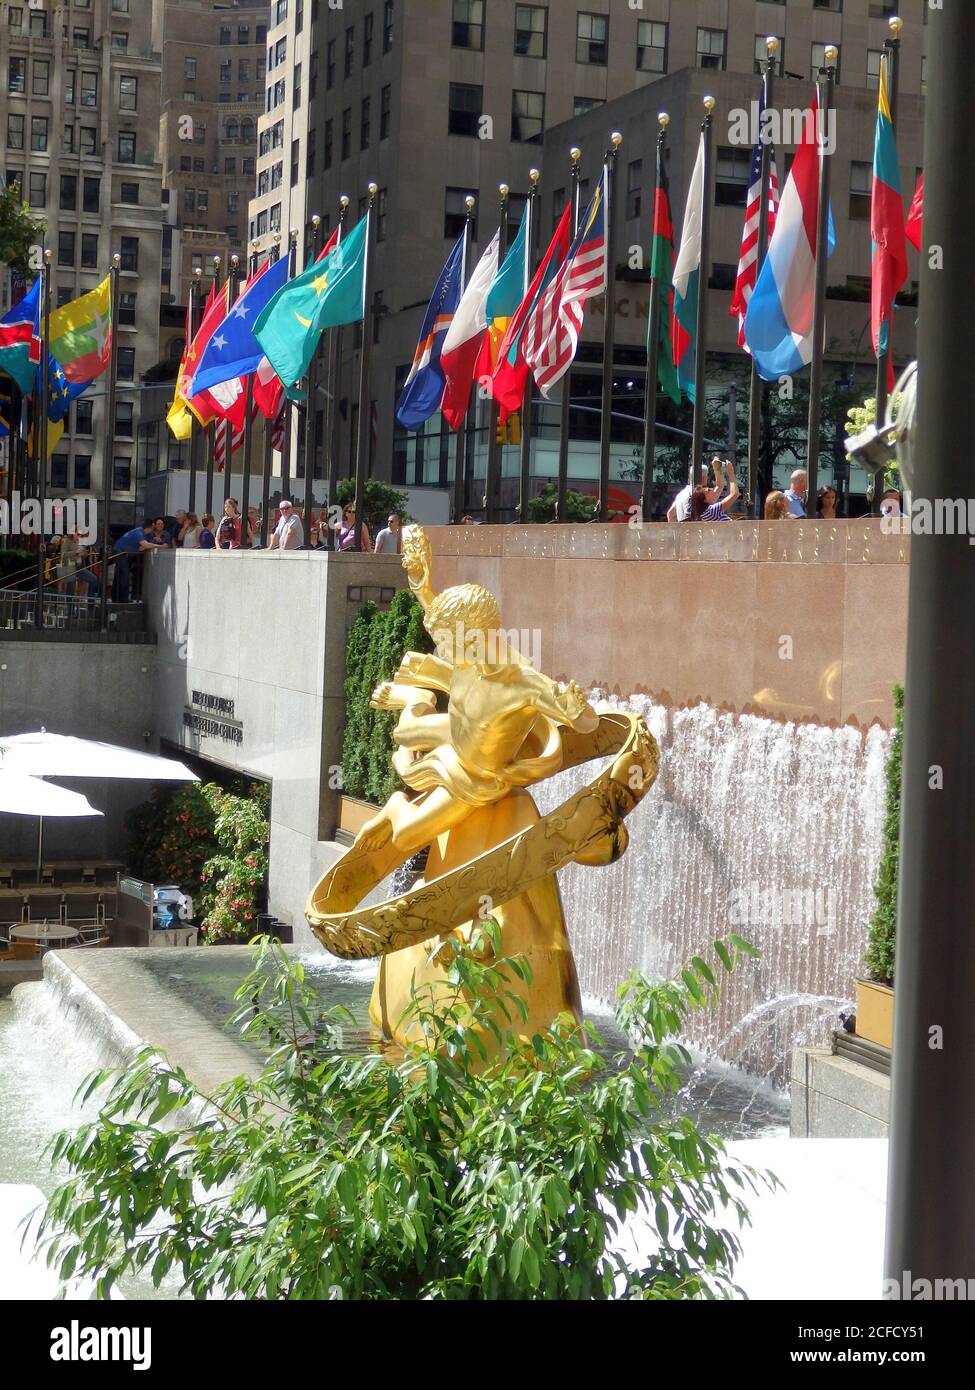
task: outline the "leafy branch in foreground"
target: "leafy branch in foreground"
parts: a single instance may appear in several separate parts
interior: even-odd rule
[[[401,1054],[348,1055],[340,1050],[344,1014],[321,1009],[298,962],[267,940],[254,943],[254,967],[240,991],[240,1031],[270,1055],[257,1078],[239,1077],[207,1096],[180,1070],[146,1049],[121,1073],[94,1073],[82,1088],[85,1097],[108,1088],[97,1120],[51,1141],[50,1157],[71,1171],[36,1219],[42,1248],[61,1278],[93,1277],[102,1297],[123,1277],[147,1271],[156,1284],[178,1273],[183,1292],[197,1298],[236,1296],[251,1299],[669,1299],[731,1296],[746,1194],[776,1179],[727,1161],[720,1143],[669,1112],[668,1101],[684,1082],[691,1058],[675,1040],[691,1011],[714,1004],[720,970],[733,971],[739,952],[755,953],[737,937],[715,943],[714,965],[697,956],[674,982],[654,983],[636,976],[621,988],[619,1020],[633,1039],[634,1051],[607,1062],[596,1049],[599,1036],[567,1015],[541,1036],[518,1036],[525,1010],[513,986],[531,975],[524,959],[498,959],[500,929],[488,921],[465,947],[450,943],[446,984],[415,991],[409,1011],[414,1039]]]

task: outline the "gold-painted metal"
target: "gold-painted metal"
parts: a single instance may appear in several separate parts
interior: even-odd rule
[[[502,954],[526,954],[532,969],[532,984],[521,989],[528,1006],[527,1032],[546,1027],[567,1010],[579,1016],[582,1002],[554,874],[568,864],[606,865],[621,857],[629,840],[623,821],[651,787],[658,771],[659,751],[642,718],[623,711],[596,715],[575,683],[562,686],[532,668],[503,632],[496,599],[479,585],[459,585],[437,595],[432,588],[430,542],[420,527],[404,531],[402,560],[438,654],[406,653],[394,680],[377,688],[372,707],[400,711],[392,762],[409,791],[394,794],[310,895],[306,915],[316,937],[331,953],[349,959],[383,957],[370,1008],[373,1020],[388,1038],[402,1038],[398,1026],[414,985],[442,980],[446,962],[434,939],[467,939],[477,919],[492,916],[500,923]],[[603,756],[612,759],[583,790],[543,817],[525,788],[560,771]],[[426,877],[404,895],[366,907],[359,904],[397,867],[428,846]]]

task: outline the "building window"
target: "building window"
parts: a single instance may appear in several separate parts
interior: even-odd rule
[[[32,94],[48,96],[49,90],[49,82],[50,64],[48,60],[34,59],[32,73]]]
[[[526,56],[543,60],[547,53],[547,8],[539,5],[519,5],[515,6],[514,53],[519,56]]]
[[[237,33],[237,42],[239,46],[248,46],[250,43],[250,24],[238,24]]]
[[[699,27],[697,31],[697,67],[702,68],[723,70],[725,65],[726,31]]]
[[[120,244],[121,271],[138,272],[139,252],[139,241],[137,237],[127,236],[122,236]]]
[[[849,214],[850,220],[869,221],[871,216],[873,163],[853,161],[851,165]]]
[[[46,152],[48,147],[48,130],[49,122],[47,117],[35,117],[31,117],[31,150],[38,152]]]
[[[85,107],[93,107],[97,105],[98,99],[98,72],[81,71],[80,106]]]
[[[483,99],[483,87],[478,85],[451,83],[449,87],[448,134],[477,138]]]
[[[66,105],[74,105],[75,101],[76,70],[72,69],[66,69],[64,76],[63,90],[64,92],[64,101]]]
[[[293,188],[297,186],[299,180],[300,168],[300,139],[292,141],[291,150],[290,185]]]
[[[351,26],[346,29],[345,34],[344,63],[344,77],[347,78],[351,76],[354,62],[355,26]]]
[[[21,30],[23,23],[23,8],[11,6],[8,10],[8,27],[15,30]]]
[[[241,172],[243,176],[253,176],[255,172],[255,158],[244,156],[241,161]]]
[[[755,40],[754,73],[760,76],[765,74],[768,60],[767,35],[756,35]],[[784,71],[785,65],[785,40],[779,37],[779,47],[776,55],[777,69],[780,73]]]
[[[10,57],[8,64],[8,91],[12,94],[24,94],[26,81],[26,59],[22,57]]]
[[[367,97],[362,100],[361,112],[360,135],[360,149],[364,151],[368,149],[370,144],[371,130],[371,99]]]
[[[324,134],[324,157],[323,166],[326,171],[331,169],[333,160],[333,129],[334,123],[332,119],[325,121]]]
[[[122,75],[119,79],[119,109],[125,111],[137,111],[137,92],[138,84],[136,76]]]
[[[281,204],[277,203],[270,208],[270,230],[273,232],[279,232],[281,229]]]
[[[628,167],[626,213],[626,220],[640,218],[642,209],[642,193],[643,165],[642,158],[629,163]]]
[[[287,18],[288,12],[288,0],[275,0],[275,25],[280,24]]]
[[[8,149],[19,150],[24,150],[25,128],[25,118],[22,114],[8,113],[6,145]]]
[[[595,108],[605,104],[604,98],[584,97],[578,96],[574,98],[574,105],[573,112],[574,116],[580,116]]]
[[[363,20],[363,52],[362,65],[364,68],[370,65],[373,39],[374,21],[374,17],[372,13],[368,13]]]
[[[577,29],[576,62],[584,64],[606,66],[608,58],[608,33],[609,21],[607,16],[580,12],[577,15]]]
[[[60,196],[59,205],[62,210],[75,211],[77,206],[77,177],[73,175],[62,175],[60,177]]]
[[[221,25],[219,33],[219,42],[221,46],[230,46],[232,39],[232,30],[230,25]]]
[[[342,120],[341,151],[341,159],[345,160],[349,158],[351,153],[351,129],[352,117],[351,108],[347,108],[343,111]]]
[[[836,13],[842,13],[842,0],[813,0],[813,8],[818,9],[827,10]]]
[[[745,148],[719,146],[716,153],[715,196],[715,205],[745,207],[749,185],[752,156],[751,151]]]
[[[63,490],[67,489],[68,455],[56,454],[51,457],[51,472],[50,481],[53,489]]]
[[[638,21],[637,57],[637,70],[663,74],[667,71],[668,24],[651,21]]]
[[[87,213],[98,213],[100,209],[100,179],[95,176],[85,176],[83,180],[83,211]]]
[[[75,454],[74,459],[74,488],[84,490],[91,488],[91,456]],[[87,433],[91,434],[90,423],[90,413],[89,415],[89,428]],[[88,403],[90,411],[90,403]]]
[[[293,76],[293,110],[299,110],[302,97],[301,93],[302,63],[295,64]]]
[[[81,155],[89,155],[94,156],[96,152],[96,128],[81,126],[79,132],[79,147]]]
[[[92,233],[81,233],[81,269],[97,269],[99,254],[99,235]]]
[[[270,186],[270,171],[267,169],[263,169],[258,176],[257,189],[257,197],[263,197],[269,192]]]
[[[58,238],[58,265],[62,267],[74,267],[76,258],[76,233],[66,231],[59,231]]]
[[[42,208],[46,206],[47,196],[46,198],[47,178],[46,173],[36,172],[31,172],[29,176],[29,193],[28,200],[30,208]]]
[[[452,9],[452,43],[453,47],[482,51],[484,46],[484,7],[483,0],[453,0]]]
[[[326,90],[332,90],[335,78],[336,40],[333,39],[328,42],[326,50]]]
[[[514,90],[512,94],[511,140],[529,143],[541,143],[544,130],[544,93]]]
[[[303,20],[304,16],[303,9],[303,0],[295,0],[295,31],[296,35],[301,33],[303,29]]]
[[[123,181],[120,186],[120,203],[127,205],[139,205],[139,193],[140,185],[136,182],[125,182]]]
[[[120,292],[119,303],[119,323],[128,326],[136,326],[136,292]]]
[[[197,57],[186,57],[184,60],[184,80],[195,81],[197,76]]]
[[[388,53],[392,50],[394,34],[394,0],[385,0],[384,6],[383,29],[383,54]]]
[[[93,402],[89,400],[78,400],[75,404],[75,424],[74,433],[81,435],[92,435],[92,420]]]
[[[878,90],[883,50],[877,50],[867,49],[867,69],[866,84],[869,89]]]
[[[466,199],[477,194],[477,189],[464,189],[447,187],[446,191],[444,233],[445,238],[455,240],[463,233],[467,218]],[[477,241],[476,215],[472,225],[472,240]]]
[[[249,83],[251,80],[251,64],[249,59],[240,59],[238,62],[238,81]]]
[[[118,163],[136,163],[136,137],[135,132],[120,131],[118,135]]]
[[[128,492],[131,487],[131,461],[128,457],[114,456],[113,461],[113,491]],[[126,437],[132,437],[133,433],[131,419],[132,406],[128,403],[128,424],[126,420],[125,410],[117,409],[116,414],[117,425],[115,432],[117,436]]]
[[[111,35],[111,52],[118,54],[124,54],[128,52],[128,42],[129,38],[128,33],[113,31]]]
[[[130,382],[135,378],[135,348],[120,346],[117,351],[118,375],[118,380]]]
[[[112,11],[118,13],[129,14],[130,6],[129,0],[112,0]]]
[[[921,69],[920,90],[922,95],[927,95],[927,55],[922,55],[921,62]],[[925,16],[929,12],[925,9]]]
[[[29,34],[33,37],[43,37],[45,38],[49,36],[48,23],[48,17],[46,13],[42,11],[32,10],[29,16]]]
[[[376,206],[376,217],[377,243],[385,240],[387,232],[387,190],[383,188],[378,191]]]
[[[811,75],[814,80],[818,78],[821,69],[826,67],[825,49],[830,45],[822,43],[813,43],[811,53]],[[839,45],[836,45],[837,53],[835,68],[835,80],[838,85],[840,79],[840,69],[841,57]]]
[[[219,70],[219,80],[221,84],[229,84],[232,80],[232,68],[233,70],[232,60],[220,61]]]
[[[72,124],[66,124],[63,129],[62,138],[62,145],[64,150],[69,153],[74,153],[74,128]]]
[[[72,33],[72,46],[77,49],[87,49],[91,47],[90,36],[90,28],[84,27],[75,27]]]

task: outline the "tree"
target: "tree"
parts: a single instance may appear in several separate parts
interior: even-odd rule
[[[408,495],[377,479],[367,479],[364,489],[364,520],[374,540],[379,530],[385,527],[389,516],[395,513],[404,523],[411,518],[407,509]],[[355,479],[345,479],[338,482],[336,490],[337,502],[344,507],[355,503]]]
[[[904,718],[904,688],[898,685],[893,689],[896,714],[895,725],[890,741],[885,772],[885,816],[883,834],[883,847],[877,881],[875,887],[876,909],[870,925],[866,961],[871,978],[886,984],[893,983],[897,911],[897,890],[901,813],[902,757]]]
[[[30,249],[32,245],[42,242],[46,228],[45,220],[33,218],[28,205],[21,198],[19,183],[8,183],[0,188],[0,260],[25,279],[31,276],[35,268],[30,264]]]
[[[488,920],[465,946],[452,940],[444,985],[414,990],[404,1055],[342,1052],[339,1035],[345,1011],[324,1009],[307,985],[302,964],[266,941],[256,944],[254,968],[238,993],[237,1027],[267,1058],[257,1077],[241,1076],[208,1094],[152,1049],[144,1049],[122,1073],[96,1072],[81,1088],[84,1099],[107,1087],[96,1121],[55,1137],[47,1152],[70,1175],[55,1190],[37,1224],[41,1248],[62,1279],[92,1278],[101,1299],[126,1275],[148,1272],[157,1286],[174,1271],[182,1276],[182,1292],[195,1298],[409,1300],[701,1299],[732,1295],[739,1227],[749,1218],[743,1197],[775,1178],[726,1159],[720,1141],[702,1136],[690,1118],[675,1116],[671,1102],[686,1078],[691,1055],[674,1039],[692,1011],[716,1002],[716,971],[734,969],[737,951],[755,952],[737,937],[714,943],[713,966],[696,956],[677,980],[660,984],[633,977],[622,990],[618,1019],[635,1049],[609,1063],[596,1049],[597,1036],[568,1016],[529,1040],[518,1036],[520,997],[511,986],[530,975],[524,958],[499,959],[500,929]],[[624,1258],[617,1237],[627,1217],[643,1217],[653,1234],[643,1253]]]
[[[528,519],[533,524],[540,524],[554,521],[557,501],[557,489],[554,483],[546,482],[538,496],[528,501]],[[580,494],[569,488],[566,494],[566,522],[587,523],[593,520],[596,498],[593,496]]]

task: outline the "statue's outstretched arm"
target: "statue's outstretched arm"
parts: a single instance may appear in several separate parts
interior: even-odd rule
[[[579,686],[572,682],[563,687],[540,673],[532,673],[532,684],[534,688],[533,704],[538,711],[558,724],[582,733],[592,733],[598,725],[598,718]]]
[[[411,652],[405,654],[396,675],[396,683],[402,685],[416,686],[449,693],[453,667],[435,655]]]

